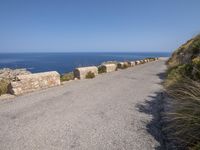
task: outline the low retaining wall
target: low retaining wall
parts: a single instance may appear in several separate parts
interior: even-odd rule
[[[117,65],[115,64],[104,64],[100,66],[105,70],[106,73],[116,71],[117,69]]]
[[[55,71],[51,71],[51,72],[38,73],[26,75],[20,75],[16,77],[16,81],[12,81],[9,87],[9,91],[11,94],[18,95],[25,93],[30,92],[37,90],[51,87],[60,85],[60,74]]]
[[[87,74],[90,72],[94,73],[95,76],[99,75],[98,74],[98,68],[95,66],[91,66],[89,67],[84,67],[76,68],[74,71],[74,77],[80,79],[85,79]]]

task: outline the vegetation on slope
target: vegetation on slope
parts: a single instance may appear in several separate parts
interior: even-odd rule
[[[167,78],[164,84],[166,88],[167,94],[171,97],[172,101],[171,106],[171,112],[167,114],[167,116],[169,123],[167,130],[170,138],[175,139],[179,145],[178,149],[200,149],[200,90],[200,35],[199,35],[184,44],[177,50],[173,53],[171,58],[168,60],[167,65],[168,65]]]
[[[62,75],[61,76],[60,78],[61,82],[72,80],[74,79],[74,73],[72,72],[68,73],[66,73]]]
[[[7,93],[8,91],[8,86],[10,82],[8,79],[1,79],[0,82],[0,96]]]

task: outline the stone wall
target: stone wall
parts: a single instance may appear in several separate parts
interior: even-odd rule
[[[9,93],[16,95],[18,95],[29,92],[37,90],[51,87],[60,85],[60,74],[55,71],[51,71],[51,72],[38,73],[26,75],[21,75],[17,76],[15,81],[12,81],[9,87]]]
[[[106,72],[112,72],[117,70],[117,65],[115,64],[105,64],[101,66],[104,67]]]
[[[80,79],[85,79],[87,74],[90,72],[94,73],[95,76],[99,75],[98,74],[98,68],[95,66],[91,66],[89,67],[84,67],[76,68],[74,71],[74,77]]]

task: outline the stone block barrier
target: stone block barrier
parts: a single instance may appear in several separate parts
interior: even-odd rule
[[[112,72],[117,70],[117,65],[115,64],[104,64],[100,66],[104,71],[105,69],[105,73]]]
[[[136,65],[136,62],[134,61],[129,61],[128,63],[130,67],[132,67]]]
[[[129,63],[127,62],[118,62],[117,67],[117,68],[122,69],[124,69],[130,67]]]
[[[51,87],[55,86],[59,86],[61,84],[61,80],[60,75],[59,73],[55,71],[50,71],[52,72],[48,72],[29,74],[30,73],[24,74],[14,74],[11,78],[8,83],[8,88],[7,92],[14,95],[20,95],[24,93],[31,92],[37,90]],[[143,64],[161,59],[167,59],[165,58],[159,57],[161,58],[155,57],[156,58],[151,57],[153,58],[146,58],[142,60],[133,61],[115,62],[111,61],[108,63],[104,63],[98,67],[94,66],[84,67],[80,67],[75,69],[66,80],[69,78],[73,80],[80,79],[85,79],[85,78],[89,79],[93,78],[99,74],[104,73],[112,72],[116,71],[119,67],[119,69],[124,69],[138,65]],[[2,71],[0,71],[0,74],[3,74],[5,78],[6,74],[8,76],[10,75],[5,73],[10,73],[10,69],[5,69]]]
[[[136,60],[138,61],[135,61],[136,65],[137,65],[141,64],[140,60]]]
[[[20,75],[16,77],[15,81],[12,81],[9,86],[9,93],[16,95],[18,95],[29,92],[35,91],[41,89],[47,88],[60,85],[60,75],[59,73],[55,71],[51,71],[51,72],[38,73],[25,75]]]
[[[90,72],[94,73],[95,76],[99,75],[98,74],[98,68],[95,66],[91,66],[89,67],[84,67],[76,68],[74,71],[74,77],[80,79],[85,79],[88,73]]]

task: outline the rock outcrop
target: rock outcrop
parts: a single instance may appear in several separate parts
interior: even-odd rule
[[[24,75],[31,74],[31,72],[30,72],[25,69],[17,69],[3,68],[4,69],[0,69],[0,79],[6,79],[11,80],[16,78],[16,76],[20,75]]]
[[[21,75],[17,76],[15,81],[12,81],[9,87],[9,93],[16,95],[19,95],[24,93],[31,92],[37,90],[51,87],[60,85],[60,74],[55,71],[51,71],[51,72],[38,73],[25,75]]]

